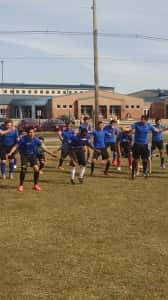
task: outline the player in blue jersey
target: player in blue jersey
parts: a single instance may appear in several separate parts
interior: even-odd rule
[[[121,131],[117,138],[117,149],[118,155],[117,153],[118,159],[117,157],[118,163],[117,161],[118,167],[122,168],[121,167],[121,159],[122,155],[126,158],[128,158],[128,164],[130,169],[132,169],[132,154],[133,138],[131,133],[129,132]]]
[[[34,184],[33,189],[37,191],[40,191],[41,189],[38,183],[39,179],[39,167],[38,165],[36,151],[37,147],[41,146],[41,142],[39,138],[35,137],[35,132],[34,128],[27,128],[26,133],[11,150],[8,155],[11,156],[18,148],[19,154],[20,152],[21,164],[20,179],[20,183],[18,187],[18,192],[23,192],[23,186],[25,178],[25,176],[27,172],[28,164],[33,168],[34,172]]]
[[[72,170],[71,171],[71,183],[74,184],[75,184],[75,180],[76,168],[77,164],[79,165],[80,169],[79,179],[79,183],[83,183],[83,180],[86,168],[87,161],[86,152],[88,147],[93,148],[92,144],[90,142],[90,136],[89,136],[86,128],[84,128],[80,130],[80,131],[77,135],[73,136],[72,141],[70,147],[70,154]]]
[[[112,153],[112,163],[115,167],[116,165],[118,169],[118,171],[120,167],[118,163],[117,156],[117,137],[119,134],[119,129],[117,127],[117,120],[111,120],[109,125],[107,125],[104,127],[104,131],[106,131],[105,140],[105,144],[107,151],[110,147],[110,149]]]
[[[4,135],[2,132],[2,141],[1,160],[1,170],[2,178],[5,179],[6,177],[6,161],[8,156],[9,162],[9,178],[12,179],[13,179],[14,166],[15,162],[15,153],[13,153],[10,157],[8,154],[13,147],[17,144],[18,138],[18,133],[17,129],[13,126],[13,122],[10,120],[6,120],[4,126],[4,130],[7,131]]]
[[[75,134],[74,129],[73,131],[70,122],[67,122],[64,129],[63,130],[58,132],[58,136],[62,144],[61,147],[61,153],[59,161],[58,169],[63,170],[64,170],[63,165],[63,163],[66,158],[69,154],[70,149],[70,145]]]
[[[153,131],[152,132],[152,144],[151,148],[152,154],[154,150],[157,149],[159,150],[160,158],[160,162],[161,162],[160,166],[161,168],[165,168],[164,159],[164,149],[163,136],[162,131],[168,130],[168,128],[167,127],[162,125],[161,123],[161,119],[157,118],[155,121],[154,129],[155,128],[163,130],[159,132]]]
[[[46,160],[45,153],[46,153],[55,158],[56,156],[56,155],[49,151],[46,147],[44,143],[44,139],[41,135],[40,137],[38,137],[41,142],[41,144],[39,145],[37,145],[36,150],[36,155],[39,166],[39,173],[41,174],[44,172],[42,171],[45,166]]]
[[[84,128],[87,129],[88,135],[92,136],[91,135],[93,131],[93,129],[90,123],[90,118],[87,116],[85,116],[82,123],[80,125],[79,130],[84,129]],[[91,152],[90,154],[90,149],[88,146],[87,151],[87,161],[89,161],[90,156]]]
[[[94,171],[95,163],[98,158],[101,154],[102,158],[102,160],[105,160],[106,162],[106,164],[104,172],[105,175],[108,175],[108,171],[110,166],[110,160],[109,156],[105,143],[105,137],[107,134],[107,132],[103,130],[103,122],[101,121],[99,121],[96,130],[92,131],[93,139],[94,148],[93,155],[91,165],[91,174],[89,175],[93,175]]]
[[[156,128],[147,122],[147,117],[145,116],[141,116],[141,120],[140,121],[133,124],[132,125],[131,127],[134,131],[135,135],[134,139],[133,152],[132,172],[132,179],[134,179],[136,174],[138,163],[138,162],[140,158],[142,159],[143,171],[143,175],[144,177],[148,176],[148,172],[147,171],[149,154],[148,143],[148,133],[151,132],[159,132],[163,130],[161,129]]]

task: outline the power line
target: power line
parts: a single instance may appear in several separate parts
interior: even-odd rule
[[[0,35],[53,35],[72,36],[91,36],[94,34],[91,32],[73,31],[69,31],[51,30],[46,29],[44,30],[2,30],[0,31]],[[124,39],[140,39],[156,41],[161,41],[168,42],[168,37],[166,37],[158,35],[148,35],[136,33],[116,33],[100,32],[99,31],[98,36],[102,38],[108,37]]]

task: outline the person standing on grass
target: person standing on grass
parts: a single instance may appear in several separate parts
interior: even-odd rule
[[[160,129],[163,130],[159,132],[153,131],[152,132],[152,143],[151,150],[152,154],[153,152],[156,148],[159,150],[160,158],[160,167],[164,169],[165,168],[164,159],[164,149],[163,136],[162,131],[168,130],[168,128],[167,127],[162,125],[161,123],[161,119],[157,118],[156,120],[155,118],[155,123],[154,128]]]
[[[33,168],[34,174],[34,184],[33,189],[37,191],[40,191],[41,189],[38,183],[39,179],[39,167],[37,162],[36,149],[42,144],[39,138],[35,137],[35,129],[31,127],[26,130],[26,135],[25,135],[18,141],[17,145],[14,146],[8,154],[8,156],[11,156],[18,148],[19,154],[20,152],[21,165],[20,178],[20,182],[17,190],[20,192],[23,192],[23,186],[25,178],[25,176],[27,172],[28,164]]]
[[[128,158],[128,164],[130,169],[132,169],[132,154],[133,138],[131,133],[129,132],[121,131],[118,136],[117,139],[117,153],[118,167],[122,168],[121,167],[121,159],[123,153],[124,157]]]
[[[142,159],[143,171],[143,176],[146,177],[148,176],[148,172],[147,171],[149,155],[148,142],[148,133],[151,132],[160,132],[164,130],[153,126],[149,123],[146,121],[148,120],[146,116],[142,115],[140,121],[133,124],[132,125],[131,127],[135,134],[134,140],[133,151],[132,173],[131,178],[134,179],[136,175],[137,168],[139,159],[141,158]]]
[[[106,175],[110,174],[108,172],[110,165],[110,160],[109,155],[107,149],[105,145],[105,136],[109,133],[105,131],[103,127],[103,122],[101,121],[99,121],[97,125],[97,127],[95,131],[94,129],[92,133],[93,137],[93,140],[94,148],[92,160],[91,165],[91,171],[90,175],[92,176],[94,172],[95,165],[96,159],[97,161],[100,155],[102,156],[102,160],[105,160],[106,162],[105,171],[104,169],[104,174]]]
[[[13,122],[10,120],[6,120],[4,126],[4,130],[2,130],[0,131],[2,147],[1,152],[1,170],[2,178],[5,179],[6,179],[6,161],[8,157],[9,163],[9,178],[12,179],[13,179],[14,168],[15,162],[15,154],[13,151],[12,155],[9,155],[10,150],[17,144],[19,134],[18,133],[17,129],[13,126]]]
[[[84,179],[84,176],[86,168],[87,161],[86,152],[88,147],[90,147],[92,149],[94,148],[90,142],[90,137],[86,128],[82,128],[79,133],[72,138],[72,141],[70,146],[70,150],[71,166],[72,166],[71,173],[71,183],[74,184],[75,184],[75,178],[76,170],[76,166],[79,165],[80,169],[79,179],[79,183],[82,184]]]
[[[104,131],[106,131],[105,140],[105,144],[107,151],[110,147],[110,149],[112,153],[112,162],[113,166],[117,166],[118,171],[120,171],[120,166],[117,157],[117,143],[116,143],[118,135],[119,135],[119,129],[117,127],[117,120],[111,120],[109,125],[107,125],[104,127]]]
[[[80,124],[79,130],[86,129],[88,133],[88,134],[90,137],[93,131],[93,129],[90,123],[90,118],[87,116],[85,116],[83,120],[83,123]],[[87,149],[87,160],[88,162],[91,154],[89,146]]]
[[[72,130],[71,123],[69,122],[67,122],[64,129],[63,130],[58,132],[58,136],[62,144],[61,147],[61,153],[59,161],[58,169],[60,170],[64,170],[63,163],[66,158],[69,154],[70,149],[70,145],[75,134],[74,130]]]

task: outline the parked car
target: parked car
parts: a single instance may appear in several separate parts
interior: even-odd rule
[[[42,123],[41,128],[42,131],[55,131],[62,130],[65,126],[65,122],[60,119],[50,119],[46,120],[46,121]]]
[[[41,126],[37,120],[31,119],[24,119],[19,122],[17,127],[19,131],[25,131],[27,128],[32,127],[38,131],[42,130],[41,129]]]

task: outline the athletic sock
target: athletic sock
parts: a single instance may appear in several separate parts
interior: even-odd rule
[[[6,172],[6,164],[3,162],[1,162],[1,173],[3,176]]]
[[[164,158],[161,158],[161,166],[164,165]]]
[[[109,169],[110,165],[110,162],[108,160],[105,167],[105,173],[107,173]]]
[[[75,178],[76,168],[74,167],[72,167],[71,172],[71,179],[74,180]]]
[[[25,179],[26,171],[21,170],[20,175],[20,185],[23,185]]]
[[[143,166],[143,173],[146,173],[147,171],[147,166],[148,164],[147,160],[143,160],[142,162]]]
[[[10,162],[9,163],[9,172],[10,174],[14,172],[14,161]]]
[[[91,173],[95,172],[94,171],[94,169],[95,165],[93,161],[91,164]]]
[[[79,178],[83,178],[85,173],[86,167],[85,166],[81,166]]]
[[[39,171],[34,171],[34,183],[35,185],[38,184],[39,176]]]

